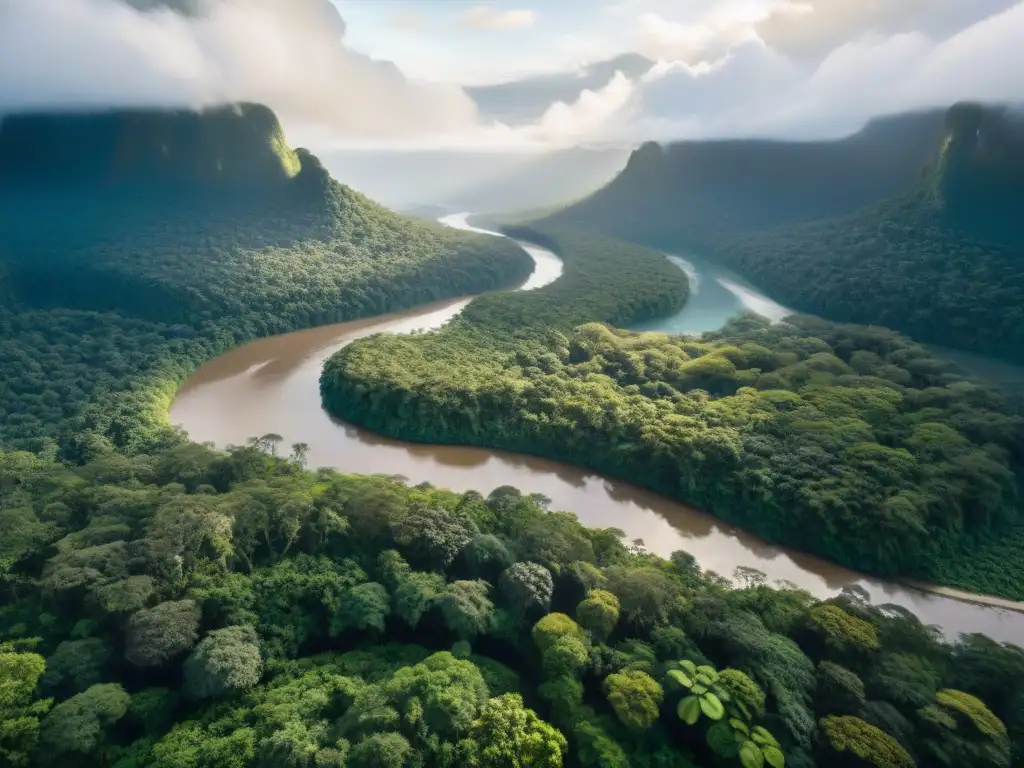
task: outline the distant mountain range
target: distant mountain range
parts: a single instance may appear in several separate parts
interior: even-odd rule
[[[576,72],[552,73],[499,84],[467,87],[466,92],[476,103],[483,119],[511,123],[529,122],[539,119],[551,105],[559,101],[569,103],[576,101],[584,90],[596,90],[606,86],[616,73],[620,72],[631,79],[635,79],[648,72],[655,62],[640,55],[631,53],[621,55],[612,59],[593,63]]]
[[[547,224],[586,229],[662,247],[711,247],[728,238],[785,224],[849,212],[892,194],[911,184],[931,157],[943,133],[944,113],[943,109],[874,119],[855,135],[839,140],[791,142],[763,140],[713,140],[687,141],[663,145],[648,142],[632,154],[624,170],[615,180],[583,201],[554,215]]]
[[[963,103],[948,109],[877,119],[855,135],[841,141],[819,142],[713,141],[641,146],[616,180],[583,201],[547,218],[544,225],[601,232],[670,250],[697,249],[736,269],[783,304],[835,320],[884,325],[909,333],[916,339],[1014,360],[1024,360],[1024,123],[1019,113],[1002,107]]]

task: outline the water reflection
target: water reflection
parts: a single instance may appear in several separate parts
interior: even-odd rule
[[[771,581],[787,580],[822,598],[852,583],[861,586],[876,604],[893,603],[915,612],[924,622],[937,624],[951,633],[982,631],[1000,640],[1024,640],[1024,614],[968,604],[865,577],[815,557],[777,547],[703,513],[623,481],[600,476],[593,472],[544,459],[477,448],[411,444],[392,440],[334,420],[321,408],[318,383],[322,362],[348,341],[381,331],[402,332],[442,326],[470,301],[464,298],[383,317],[308,330],[265,339],[229,352],[205,364],[183,385],[170,409],[170,422],[184,426],[193,439],[223,445],[244,443],[247,438],[273,432],[281,435],[287,443],[302,441],[310,445],[310,466],[331,466],[345,472],[404,476],[412,484],[426,482],[460,492],[473,489],[484,493],[506,484],[551,498],[551,509],[571,510],[588,526],[622,528],[629,540],[642,539],[649,550],[665,556],[678,549],[690,551],[704,568],[729,577],[738,565],[762,570]],[[739,312],[740,299],[718,282],[719,274],[713,279],[698,273],[703,318],[669,318],[671,322],[720,326],[729,312]],[[712,306],[715,297],[727,306]]]
[[[747,311],[755,312],[776,322],[793,313],[789,308],[784,307],[762,293],[755,287],[735,273],[714,263],[692,255],[685,256],[667,255],[668,259],[687,274],[690,285],[690,295],[683,309],[671,317],[658,319],[635,325],[632,329],[639,331],[656,331],[697,335],[721,328],[729,319]]]

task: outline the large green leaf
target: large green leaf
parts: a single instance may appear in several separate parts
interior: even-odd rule
[[[699,720],[701,711],[700,698],[691,695],[681,700],[677,708],[677,713],[680,719],[688,725],[692,726]]]
[[[785,762],[784,754],[782,752],[778,747],[770,745],[762,748],[763,755],[766,762],[773,768],[784,768]]]
[[[779,743],[769,731],[762,726],[756,726],[753,730],[751,738],[752,738],[754,742],[760,745],[768,745],[778,747]]]
[[[713,720],[721,720],[725,714],[724,706],[719,699],[714,693],[708,692],[701,696],[699,700],[700,708],[706,716]]]
[[[733,738],[733,732],[727,723],[723,721],[714,724],[709,728],[706,737],[707,742],[709,746],[719,757],[730,758],[737,756],[739,747],[739,743]]]
[[[742,716],[744,719],[749,721],[751,718],[751,713],[749,707],[742,701],[737,700],[732,702],[736,709]]]
[[[697,671],[697,666],[690,660],[683,660],[679,662],[681,667],[688,673],[691,677],[695,675]]]
[[[686,688],[691,688],[693,685],[693,681],[682,671],[673,669],[668,672],[669,677],[670,677],[682,686]]]
[[[708,692],[708,688],[704,685],[698,684],[700,683],[696,683],[691,687],[691,692],[696,695],[700,695],[704,694]]]
[[[735,730],[739,731],[746,735],[749,735],[749,728],[746,723],[741,720],[732,717],[729,721],[729,725]]]
[[[751,741],[746,741],[740,746],[739,753],[740,761],[744,768],[763,768],[764,761],[764,757],[759,747]]]

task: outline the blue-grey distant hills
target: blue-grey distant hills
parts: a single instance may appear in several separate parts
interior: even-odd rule
[[[498,84],[466,87],[466,92],[476,103],[483,119],[511,123],[529,122],[540,118],[552,104],[559,101],[569,103],[576,101],[584,90],[594,90],[605,87],[618,71],[632,80],[648,72],[655,62],[638,54],[629,53],[607,60],[590,64],[576,72],[569,72],[546,74]]]
[[[630,147],[574,147],[540,153],[444,150],[327,150],[320,153],[325,165],[335,177],[363,193],[397,210],[422,209],[424,205],[442,211],[503,212],[539,209],[569,204],[604,186],[622,170],[630,154]]]
[[[712,247],[722,239],[786,224],[845,213],[888,196],[911,184],[934,153],[943,133],[944,110],[933,110],[876,119],[852,136],[837,140],[805,141],[747,140],[691,140],[668,144],[646,143],[632,154],[624,170],[611,183],[579,203],[556,214],[549,223],[586,229],[662,247]]]

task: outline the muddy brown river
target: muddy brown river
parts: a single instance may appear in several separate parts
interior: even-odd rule
[[[951,637],[960,632],[983,632],[999,640],[1024,643],[1024,613],[931,594],[903,585],[867,577],[809,555],[774,546],[702,512],[622,481],[549,460],[481,448],[411,444],[385,438],[331,418],[321,407],[318,382],[323,361],[348,342],[379,332],[401,333],[437,328],[458,314],[472,298],[437,303],[390,315],[285,334],[253,342],[209,361],[184,383],[170,407],[170,422],[184,427],[192,439],[225,447],[269,432],[283,436],[285,445],[300,441],[309,444],[309,465],[331,467],[347,473],[378,473],[403,476],[413,483],[427,482],[459,492],[474,489],[485,494],[498,486],[510,485],[551,498],[551,508],[572,511],[585,525],[620,528],[629,540],[642,539],[647,549],[664,556],[679,548],[693,554],[702,567],[728,577],[741,565],[764,572],[770,581],[787,580],[822,598],[854,583],[865,589],[875,604],[893,603],[913,611],[926,623],[939,625]],[[521,290],[547,285],[561,274],[561,262],[551,253],[523,243],[539,266]],[[464,215],[444,220],[451,226],[466,226]]]

